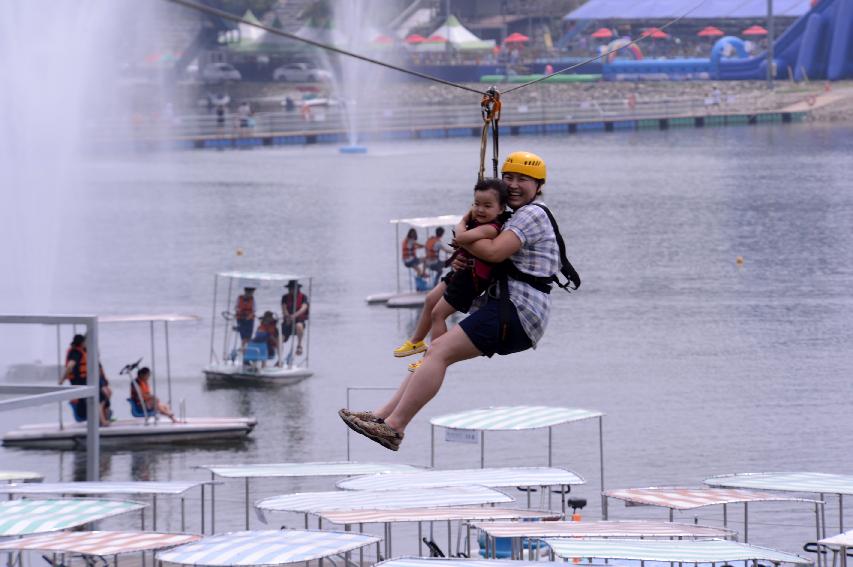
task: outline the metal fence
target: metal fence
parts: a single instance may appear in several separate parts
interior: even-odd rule
[[[363,132],[442,128],[475,128],[483,125],[476,102],[468,105],[392,106],[347,106],[333,101],[330,105],[306,104],[291,111],[263,112],[250,116],[231,114],[221,119],[214,114],[189,115],[174,119],[171,124],[137,124],[135,135],[142,138],[195,138],[237,136],[256,136],[333,133],[352,131]],[[803,92],[769,92],[694,98],[657,98],[645,100],[631,96],[621,99],[601,100],[593,99],[544,100],[537,103],[504,103],[501,124],[507,126],[530,124],[632,120],[726,114],[746,114],[779,110],[806,98]]]

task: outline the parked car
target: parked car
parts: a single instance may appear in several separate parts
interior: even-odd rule
[[[297,82],[312,82],[327,81],[331,79],[331,74],[326,70],[313,67],[306,63],[290,63],[276,68],[273,72],[272,78],[276,81]]]
[[[221,62],[207,64],[203,69],[201,75],[202,80],[206,82],[240,81],[242,77],[239,71],[232,64]]]

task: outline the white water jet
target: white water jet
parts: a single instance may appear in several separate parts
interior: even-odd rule
[[[66,313],[82,311],[69,289],[80,288],[97,273],[96,251],[78,247],[83,235],[92,235],[94,219],[87,211],[92,202],[91,177],[85,166],[96,154],[115,150],[115,140],[131,141],[135,110],[130,96],[138,89],[161,90],[156,68],[145,68],[145,54],[158,51],[158,25],[163,4],[125,0],[7,0],[0,8],[0,63],[4,83],[0,93],[0,186],[3,200],[0,209],[0,241],[3,247],[0,284],[0,313],[32,314],[53,312]],[[20,328],[0,327],[0,366],[35,354],[38,341]],[[129,87],[127,72],[134,69],[148,74],[149,87]]]

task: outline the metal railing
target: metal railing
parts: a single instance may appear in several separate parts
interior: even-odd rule
[[[363,132],[459,128],[479,128],[482,124],[478,104],[467,105],[391,106],[353,106],[349,113],[343,104],[304,106],[292,111],[258,113],[250,117],[233,114],[219,120],[215,114],[187,115],[176,119],[170,124],[138,124],[134,130],[137,137],[151,139],[184,139],[331,134],[353,130]],[[599,100],[592,98],[542,101],[534,103],[504,102],[501,124],[508,127],[529,124],[634,120],[679,117],[704,116],[716,114],[744,114],[774,111],[802,100],[806,95],[801,92],[759,92],[742,94],[684,98],[680,97],[643,99],[632,96],[620,99]]]

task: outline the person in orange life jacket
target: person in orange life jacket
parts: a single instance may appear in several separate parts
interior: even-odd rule
[[[478,259],[460,247],[455,256],[455,260],[462,259],[463,268],[450,271],[432,291],[428,294],[413,336],[394,351],[395,356],[400,357],[425,351],[427,347],[424,340],[428,331],[433,341],[447,332],[446,318],[456,311],[467,313],[470,309],[474,299],[482,294],[490,283],[491,264]],[[467,231],[454,239],[454,243],[459,246],[468,245],[481,239],[494,239],[498,235],[505,216],[508,194],[506,185],[500,179],[484,179],[474,186],[474,203],[469,213],[470,219]],[[409,365],[409,371],[415,371],[423,361],[418,361]]]
[[[481,239],[462,247],[476,257],[496,264],[510,259],[519,277],[511,276],[501,281],[501,287],[509,290],[503,298],[485,294],[475,311],[430,345],[423,363],[415,373],[408,374],[388,401],[373,412],[354,412],[344,407],[338,414],[350,428],[391,450],[398,450],[408,425],[414,417],[438,392],[442,385],[448,367],[458,362],[479,356],[508,355],[535,347],[543,336],[548,324],[551,302],[548,291],[539,288],[533,278],[549,279],[562,270],[561,252],[556,232],[547,211],[537,202],[547,177],[543,158],[529,152],[515,152],[507,156],[502,168],[502,179],[508,188],[508,205],[513,211],[512,218],[504,224],[499,235],[493,239]],[[457,240],[468,231],[465,224],[470,218],[470,212],[456,228]],[[453,268],[465,268],[462,264]]]
[[[260,323],[253,339],[254,343],[263,342],[267,343],[268,357],[273,359],[277,352],[279,333],[276,319],[271,311],[266,311],[263,315]],[[266,361],[262,361],[262,367],[266,365]]]
[[[255,316],[254,287],[244,287],[244,293],[238,297],[235,310],[236,326],[241,339],[243,349],[247,344],[253,335]]]
[[[177,420],[168,404],[162,402],[152,394],[151,387],[149,383],[150,371],[149,367],[141,367],[134,381],[135,387],[131,384],[131,397],[137,405],[143,406],[149,414],[156,412],[169,417],[173,423],[177,423]],[[142,398],[140,401],[140,394]]]
[[[402,243],[402,260],[405,267],[414,269],[418,276],[424,276],[425,272],[423,262],[416,254],[417,249],[424,248],[424,246],[417,242],[418,238],[417,232],[414,228],[410,228]]]
[[[87,381],[88,369],[87,351],[85,345],[86,339],[84,335],[77,334],[73,338],[66,355],[65,373],[59,383],[63,383],[67,380],[73,385],[86,385]],[[101,426],[108,426],[112,415],[110,399],[112,392],[101,364],[99,362],[99,419]],[[86,402],[82,399],[71,400],[75,407],[75,413],[80,417],[86,419]]]
[[[289,338],[295,332],[297,336],[297,345],[295,353],[298,356],[303,353],[303,338],[305,329],[309,316],[309,300],[307,296],[300,291],[302,286],[295,280],[290,280],[286,286],[287,292],[281,297],[282,321],[282,333],[283,341],[286,342]]]
[[[437,227],[434,236],[428,238],[425,244],[425,254],[424,263],[427,270],[436,272],[435,277],[436,284],[444,268],[444,261],[441,255],[442,251],[452,255],[453,249],[443,243],[442,238],[445,231],[443,227]]]

